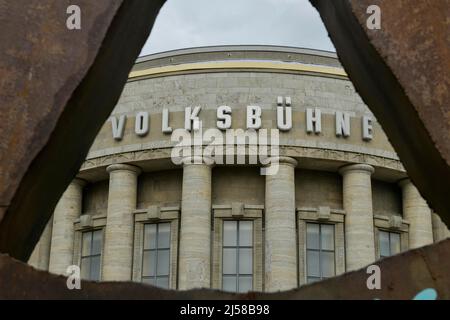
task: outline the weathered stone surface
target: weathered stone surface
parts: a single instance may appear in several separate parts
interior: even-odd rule
[[[107,170],[110,175],[107,218],[105,232],[105,241],[102,267],[102,278],[106,281],[127,281],[131,280],[133,258],[132,257],[133,247],[134,217],[133,212],[136,208],[138,176],[141,171],[138,167],[122,164],[108,166]]]
[[[170,291],[135,283],[114,282],[96,283],[85,281],[81,282],[82,290],[67,290],[66,277],[53,275],[42,271],[38,271],[5,255],[0,255],[0,281],[2,288],[0,292],[0,299],[377,299],[411,299],[418,293],[427,288],[435,288],[439,299],[450,299],[450,260],[446,257],[450,256],[450,239],[434,245],[413,250],[378,262],[381,270],[381,290],[369,290],[366,283],[369,276],[364,269],[293,290],[277,293],[261,293],[233,294],[212,290],[206,290]]]
[[[404,219],[410,222],[409,229],[409,247],[412,249],[433,243],[433,232],[431,211],[426,202],[421,196],[417,189],[408,178],[400,181],[400,184],[402,188],[403,200],[403,209]]]
[[[54,225],[51,244],[49,263],[49,271],[56,274],[64,274],[68,266],[73,264],[74,238],[74,221],[79,218],[82,211],[82,201],[84,181],[80,179],[75,179],[68,187],[55,208],[53,221]]]
[[[93,101],[101,105],[112,106],[118,96],[111,93],[118,93],[121,87],[120,80],[125,81],[127,69],[121,62],[119,58],[124,58],[120,53],[129,53],[124,61],[130,62],[137,54],[140,45],[147,34],[141,35],[131,51],[129,47],[121,51],[124,34],[118,29],[119,36],[113,32],[107,40],[102,45],[99,56],[106,59],[103,65],[95,57],[102,41],[94,41],[94,55],[91,60],[87,62],[81,59],[76,62],[84,61],[80,73],[66,73],[68,64],[66,59],[57,60],[60,64],[45,68],[62,74],[64,79],[75,75],[80,81],[75,81],[69,89],[65,88],[60,90],[43,90],[44,94],[55,98],[56,104],[50,99],[51,110],[45,109],[37,109],[19,120],[31,121],[25,124],[19,124],[18,128],[31,127],[36,130],[36,135],[25,136],[23,141],[8,143],[1,150],[1,160],[7,155],[16,154],[15,162],[7,161],[2,169],[2,186],[6,185],[8,189],[1,191],[0,212],[3,218],[0,225],[0,249],[24,260],[28,257],[54,206],[57,198],[61,195],[64,189],[79,167],[85,155],[89,145],[99,128],[99,120],[102,116],[108,114],[106,108],[99,107],[92,118],[92,123],[88,121],[79,126],[72,116],[79,114],[87,108],[93,105]],[[411,298],[419,291],[428,287],[436,288],[440,298],[449,298],[449,280],[448,276],[449,262],[449,241],[445,241],[440,244],[410,252],[398,257],[385,260],[381,264],[385,285],[381,291],[370,291],[365,287],[366,273],[362,271],[348,274],[340,278],[333,279],[297,290],[284,293],[272,297],[281,298],[300,298],[304,297],[315,298],[372,298],[376,297],[391,298]],[[402,122],[401,128],[396,128],[388,121],[390,115],[393,120],[398,119],[395,114],[384,114],[380,119],[388,129],[388,134],[396,140],[394,128],[399,132],[412,133],[407,129],[413,127],[417,131],[416,135],[407,137],[403,141],[400,137],[394,145],[399,150],[403,150],[400,154],[413,174],[413,178],[426,198],[431,200],[432,204],[448,223],[449,216],[447,192],[450,188],[444,183],[449,183],[448,156],[448,128],[442,120],[446,118],[446,113],[435,112],[439,117],[430,116],[429,120],[423,124],[410,107],[408,127]],[[98,285],[86,283],[87,290],[69,292],[65,286],[65,279],[61,277],[49,276],[44,273],[37,273],[20,263],[15,262],[10,258],[2,256],[0,260],[0,271],[1,283],[4,289],[0,291],[1,297],[19,297],[23,298],[42,297],[69,297],[68,294],[73,294],[73,297],[114,297],[118,298],[136,295],[140,297],[150,297],[145,288],[136,284],[102,284]],[[24,90],[20,91],[16,88],[11,92],[20,92],[24,94],[18,96],[19,100],[8,103],[11,91],[5,90],[6,95],[2,97],[2,115],[4,110],[7,117],[16,118],[17,110],[9,112],[11,106],[25,105],[25,110],[33,110],[28,105],[36,103],[38,94],[31,90],[27,90],[27,86],[22,83],[22,75],[27,74],[30,79],[30,69],[22,70],[13,70],[10,74],[17,72],[20,78],[18,82],[6,83],[7,87],[13,87],[15,83]],[[101,16],[100,20],[94,19],[90,20],[107,29],[108,23],[112,21],[116,22],[115,27],[121,26],[123,21],[135,23],[124,23],[137,28],[140,24],[145,25],[143,17],[145,12],[154,18],[155,10],[144,11],[142,6],[153,6],[154,2],[147,2],[127,1],[126,7],[135,5],[137,15],[123,19],[120,8],[115,12],[109,11]],[[398,50],[391,50],[398,56],[394,60],[393,64],[398,66],[396,74],[406,71],[406,80],[414,84],[417,78],[411,77],[407,69],[412,65],[402,62],[409,61],[404,55],[398,55]],[[23,16],[16,11],[29,14],[35,10],[23,10],[23,3],[15,2],[19,4],[6,14],[2,11],[2,21],[11,22],[7,18],[11,16],[23,20]],[[428,87],[419,86],[411,92],[418,92],[419,100],[418,105],[420,110],[416,113],[427,117],[430,110],[426,107],[428,101],[421,100],[420,96]],[[385,85],[392,85],[393,76],[382,62],[381,72],[386,71],[385,75],[374,72],[376,81]],[[431,97],[441,97],[436,103],[437,107],[446,112],[449,105],[447,96],[431,90]],[[18,136],[13,126],[6,126],[0,133],[6,137],[8,142]],[[409,107],[411,103],[401,89],[394,100],[401,106]],[[443,61],[450,61],[445,55],[447,47],[433,55],[428,55],[418,52],[420,56],[437,58]],[[434,83],[434,77],[448,80],[448,74],[442,75],[438,69],[434,76],[425,81],[440,90],[439,86]],[[59,42],[49,38],[41,47],[35,47],[35,52],[45,52],[49,43],[54,45]],[[374,104],[368,103],[372,107],[380,107],[380,115],[387,105],[395,105],[392,100],[384,101],[389,103],[384,105],[375,99]],[[30,41],[19,46],[24,47],[34,42],[36,38],[32,33],[29,37],[18,36],[19,40]],[[201,298],[203,292],[194,291],[180,294],[179,299],[186,296]],[[61,161],[63,166],[60,171],[55,166],[56,160],[63,155],[74,162]],[[115,66],[117,78],[105,74],[106,66]],[[413,13],[421,16],[425,16],[435,20],[435,15],[422,15],[429,8],[423,8]],[[19,36],[22,27],[14,24],[14,18],[12,24],[4,30],[19,30]],[[170,297],[170,292],[153,289],[158,291],[158,298]],[[235,297],[242,298],[255,297],[271,297],[266,295],[255,295],[249,294]],[[90,78],[91,72],[95,75],[99,67],[103,76]],[[28,20],[32,31],[36,23],[32,16]],[[376,84],[366,81],[359,82],[367,86],[376,88]],[[411,16],[406,15],[404,10],[396,10],[397,14],[403,14],[410,22]],[[8,44],[15,43],[2,38],[0,43]],[[405,33],[399,32],[401,39],[394,39],[400,44]],[[436,29],[440,30],[438,25],[433,31],[430,27],[426,32],[436,33]],[[350,46],[351,50],[359,53],[364,51]],[[77,142],[73,148],[65,147],[70,145],[76,138]],[[128,45],[135,43],[129,39],[135,39],[127,35]],[[6,53],[15,55],[14,51],[7,47]],[[432,72],[436,71],[424,62],[425,67]],[[106,32],[97,32],[96,36],[102,37]],[[415,34],[415,30],[404,28],[411,34]],[[351,64],[358,65],[358,60],[352,59]],[[440,12],[445,12],[445,7],[436,12],[438,17]],[[50,183],[55,185],[55,189],[48,189]],[[387,19],[399,23],[405,20]],[[45,73],[46,79],[51,78],[52,74]],[[217,293],[221,297],[228,297],[233,296]],[[417,156],[413,151],[420,151],[421,157]],[[39,18],[46,19],[45,14],[40,14]],[[374,96],[386,98],[382,93]],[[62,110],[67,101],[69,101],[64,112]],[[375,53],[374,57],[380,61],[380,57]],[[432,166],[432,172],[424,170]],[[24,97],[28,99],[24,102],[19,99]],[[4,177],[5,172],[13,177]],[[382,39],[384,43],[389,43],[388,39]],[[80,142],[80,133],[85,133],[82,138]],[[102,99],[107,92],[108,99]],[[93,94],[98,100],[91,100]],[[433,139],[441,141],[433,144]],[[9,62],[6,66],[16,65]],[[343,31],[336,27],[336,32]],[[100,3],[95,1],[94,7]],[[414,150],[415,146],[422,149]],[[2,3],[0,7],[7,8]],[[342,51],[342,45],[337,49]],[[410,55],[414,60],[416,55]],[[83,85],[78,84],[83,79]],[[49,89],[44,84],[43,89]],[[374,53],[373,47],[369,52]],[[364,5],[364,1],[357,2]],[[35,61],[43,62],[38,58]],[[441,2],[445,6],[445,0]],[[31,85],[37,82],[31,81]],[[405,1],[399,2],[404,5]],[[432,19],[429,24],[433,25]],[[30,57],[36,58],[35,54]],[[332,28],[328,25],[330,32]],[[94,59],[96,63],[92,66]],[[157,7],[162,3],[158,2]],[[112,48],[114,52],[108,50]],[[57,121],[62,119],[67,121]]]
[[[293,289],[298,286],[297,281],[296,227],[295,192],[295,176],[294,171],[297,161],[291,158],[280,157],[278,171],[275,175],[266,175],[265,214],[265,288],[268,292]]]
[[[211,235],[211,166],[201,162],[196,164],[190,158],[186,158],[183,171],[182,193],[181,218],[179,260],[179,288],[183,290],[201,287],[210,287],[211,283],[210,274],[211,252],[210,253]]]
[[[372,166],[364,164],[357,164],[341,167],[340,172],[343,177],[343,205],[346,212],[345,223],[346,257],[346,262],[347,270],[355,270],[360,268],[375,261],[375,241],[374,237],[373,216],[371,181],[371,176],[374,171]]]
[[[0,154],[0,250],[24,261],[28,259],[58,200],[84,160],[90,146],[102,124],[113,108],[127,79],[128,73],[148,36],[156,15],[164,1],[123,1],[115,0],[85,1],[32,1],[0,1],[0,19],[3,31],[0,35],[0,71],[3,79],[0,85],[0,112],[2,116]],[[66,12],[69,5],[79,5],[82,14],[81,30],[67,30],[66,23],[68,16]]]
[[[431,7],[427,1],[415,2],[403,0],[394,1],[382,0],[311,0],[312,4],[317,8],[335,46],[340,60],[358,92],[382,125],[412,180],[428,203],[441,217],[446,224],[450,226],[450,202],[447,197],[450,186],[450,90],[450,49],[448,33],[450,22],[448,18],[449,4],[447,0],[436,0]],[[367,9],[370,5],[378,5],[381,10],[381,29],[368,30],[366,23],[368,18]]]

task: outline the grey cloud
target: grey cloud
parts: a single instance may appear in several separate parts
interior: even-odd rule
[[[280,45],[312,48],[331,51],[335,51],[317,12],[307,0],[169,0],[162,9],[158,17],[153,30],[142,51],[141,55],[182,48],[213,45],[242,44],[257,44]]]

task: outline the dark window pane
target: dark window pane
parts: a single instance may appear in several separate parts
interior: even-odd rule
[[[86,258],[82,258],[81,261],[81,278],[87,280],[91,279],[90,278],[90,258],[88,257]]]
[[[224,291],[235,292],[237,291],[236,284],[236,277],[234,276],[223,276],[223,284],[222,286]]]
[[[143,258],[143,267],[142,274],[144,277],[147,276],[154,276],[155,274],[155,268],[156,262],[155,251],[144,251]]]
[[[236,246],[237,244],[237,221],[224,221],[223,226],[223,245],[226,246]]]
[[[242,274],[252,274],[253,269],[252,258],[252,249],[248,248],[240,248],[239,251],[239,273]]]
[[[156,285],[157,287],[166,288],[166,289],[169,288],[169,277],[167,276],[165,277],[158,277],[156,280]]]
[[[321,249],[326,250],[334,250],[334,227],[333,225],[329,225],[323,224],[325,225],[321,225]]]
[[[91,241],[92,233],[90,232],[85,232],[83,233],[82,234],[82,256],[86,256],[90,255],[91,249]]]
[[[390,256],[389,239],[389,233],[384,231],[379,231],[379,239],[380,255],[381,257],[385,257]]]
[[[158,251],[157,270],[157,274],[158,276],[163,275],[168,275],[169,273],[169,265],[170,255],[170,251],[166,249],[167,250],[160,250]]]
[[[391,233],[390,236],[390,241],[391,255],[394,255],[400,253],[401,249],[401,247],[400,234],[396,233]]]
[[[162,223],[158,225],[158,248],[170,248],[170,223]]]
[[[310,276],[315,276],[320,277],[319,258],[319,253],[320,252],[316,251],[307,250],[307,275]]]
[[[331,277],[335,275],[335,269],[334,252],[321,252],[321,263],[322,277]]]
[[[239,224],[239,245],[242,246],[252,246],[253,242],[253,222],[251,221],[240,221]]]
[[[314,224],[308,223],[307,226],[307,248],[310,249],[320,249],[319,246],[319,226],[318,224]]]
[[[242,293],[247,292],[252,290],[252,276],[240,276],[239,279],[239,289],[238,291]]]
[[[236,249],[234,248],[224,248],[223,251],[223,274],[235,274],[237,273],[236,266],[237,263],[236,258]]]
[[[93,232],[92,249],[91,255],[96,255],[101,253],[102,245],[102,230],[98,230]]]
[[[144,230],[144,249],[155,249],[156,247],[156,224],[146,224]]]
[[[95,256],[91,258],[91,270],[90,279],[94,281],[99,281],[100,279],[100,269],[101,259],[100,261],[101,256]]]

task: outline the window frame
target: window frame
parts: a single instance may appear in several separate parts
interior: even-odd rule
[[[171,240],[172,232],[171,228],[172,226],[170,221],[160,221],[158,222],[148,222],[143,224],[144,232],[144,236],[142,240],[142,252],[141,271],[142,269],[141,276],[141,282],[147,279],[154,279],[154,286],[158,286],[156,285],[158,278],[167,278],[167,282],[168,286],[166,287],[162,287],[160,288],[170,289],[170,283],[171,265],[170,261],[171,249]],[[145,252],[155,252],[155,260],[156,258],[155,267],[155,271],[153,276],[144,276],[144,256]],[[161,251],[168,251],[168,266],[167,275],[159,276],[157,272],[158,268],[158,253]],[[159,229],[161,224],[169,224],[169,248],[159,248],[158,242],[159,240]],[[155,242],[155,248],[151,249],[145,249],[145,228],[151,225],[156,225]]]
[[[308,281],[311,278],[315,278],[317,282],[331,277],[325,277],[324,277],[322,273],[322,252],[333,253],[333,270],[334,274],[332,277],[336,276],[336,227],[333,223],[312,222],[308,221],[306,224],[306,242],[305,240],[306,248],[306,253],[305,257],[306,265],[306,279],[307,283],[313,283]],[[319,276],[310,276],[308,273],[308,252],[312,252],[311,251],[319,253]],[[333,250],[326,249],[322,249],[322,225],[332,226],[333,230]],[[314,249],[308,248],[308,240],[307,233],[308,225],[316,225],[319,227],[319,231],[318,235],[319,239],[319,244],[318,249]]]
[[[102,236],[101,256],[100,263],[100,281],[102,280],[103,268],[103,259],[105,238],[106,218],[106,214],[84,213],[74,221],[74,246],[73,250],[72,263],[79,266],[81,271],[82,240],[82,236],[83,232],[101,230]]]
[[[89,273],[89,278],[82,280],[95,281],[100,281],[102,276],[102,265],[103,253],[104,239],[104,235],[103,228],[94,228],[90,229],[81,230],[80,233],[81,240],[78,266],[80,267],[80,276],[82,273],[82,265],[83,259],[90,259],[89,268],[90,268]],[[100,253],[96,254],[92,254],[93,243],[94,233],[98,231],[101,235],[101,240]],[[91,262],[93,257],[100,257],[99,262],[99,270],[98,279],[91,279],[92,267],[92,262]],[[83,236],[88,233],[92,234],[91,235],[90,240],[90,254],[83,257]]]
[[[379,238],[379,232],[381,231],[394,232],[400,234],[400,253],[409,250],[409,222],[401,218],[401,224],[395,228],[391,222],[390,216],[384,215],[374,215],[374,233],[375,251],[376,259],[378,260],[382,258],[380,253]]]
[[[178,289],[178,258],[179,236],[180,210],[180,205],[163,207],[152,205],[144,209],[137,209],[133,212],[135,224],[134,229],[133,265],[132,272],[132,281],[142,283],[143,268],[144,228],[145,224],[160,223],[170,222],[170,241],[169,264],[169,289]]]
[[[345,251],[345,235],[344,231],[345,213],[344,209],[335,209],[327,207],[299,207],[296,209],[297,217],[297,230],[298,252],[298,282],[300,286],[308,284],[307,269],[307,247],[306,243],[307,231],[307,223],[313,223],[334,225],[334,259],[335,277],[346,272]],[[326,215],[323,214],[324,211],[329,213]]]
[[[402,252],[402,236],[400,231],[385,229],[378,228],[377,236],[378,248],[379,248],[378,253],[378,259],[381,259],[393,256]],[[382,232],[388,234],[389,251],[390,255],[386,256],[381,255],[381,253],[380,236]],[[391,235],[394,234],[398,235],[399,239],[399,243],[400,251],[397,253],[393,254],[392,251],[391,244],[392,246],[391,239]]]
[[[263,241],[264,237],[263,218],[264,205],[237,203],[231,203],[227,204],[212,204],[212,216],[213,220],[212,229],[212,253],[211,276],[211,287],[218,290],[222,290],[222,281],[223,251],[222,247],[223,237],[223,222],[226,220],[249,220],[253,221],[253,277],[252,282],[253,286],[252,291],[264,291],[264,245]],[[237,210],[233,208],[241,208],[241,210]]]
[[[225,249],[232,249],[236,250],[236,274],[225,274],[223,271],[223,259],[222,262],[222,272],[221,276],[222,280],[222,291],[223,289],[223,281],[224,277],[231,276],[236,278],[236,291],[231,291],[236,293],[240,293],[239,289],[240,281],[239,281],[241,276],[246,277],[251,277],[252,281],[251,288],[252,291],[254,287],[254,227],[254,221],[247,219],[224,219],[223,222],[223,226],[228,222],[236,222],[236,246],[231,246],[225,245],[225,232],[222,233],[222,256],[223,258],[223,253]],[[244,275],[239,272],[240,262],[240,249],[251,249],[251,253],[252,263],[251,267],[252,273],[250,274],[245,273]],[[252,227],[251,232],[251,240],[252,246],[240,246],[240,226],[243,221],[251,222]]]

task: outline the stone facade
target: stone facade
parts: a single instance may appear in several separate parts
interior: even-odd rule
[[[357,94],[333,54],[293,48],[235,46],[183,50],[140,58],[132,71],[121,98],[112,115],[117,123],[124,116],[123,136],[114,140],[111,120],[105,123],[93,145],[77,177],[63,195],[29,262],[37,268],[64,275],[69,265],[89,266],[90,275],[95,274],[95,280],[147,282],[175,289],[206,287],[242,291],[271,291],[284,290],[363,267],[386,255],[386,249],[393,254],[402,251],[445,239],[450,233],[436,214],[432,212],[411,182],[379,124]],[[171,159],[171,134],[164,130],[163,120],[166,109],[171,129],[184,128],[186,107],[202,106],[199,115],[203,128],[217,128],[217,107],[226,105],[232,108],[232,128],[246,128],[246,107],[257,104],[262,110],[261,129],[276,128],[280,96],[292,109],[292,129],[280,132],[279,167],[278,174],[263,176],[260,171],[264,164],[224,164],[189,158],[176,165]],[[307,131],[307,109],[321,110],[321,131],[316,133]],[[336,134],[336,112],[347,112],[351,130],[349,135]],[[148,133],[137,134],[146,128],[137,125],[137,114],[144,111],[149,115]],[[372,117],[372,139],[364,138],[364,117]]]

